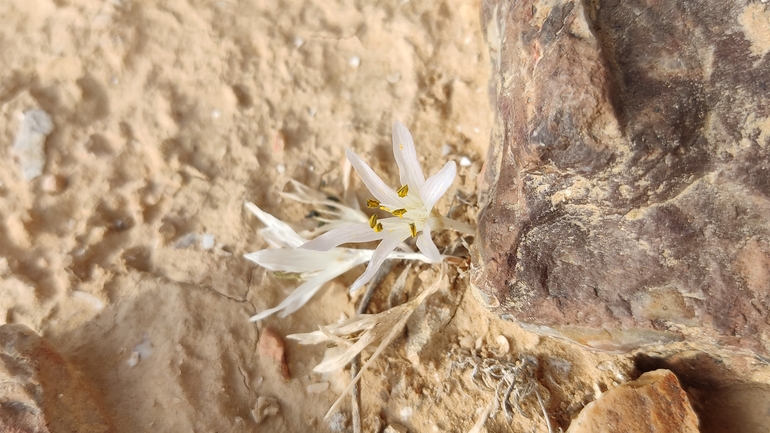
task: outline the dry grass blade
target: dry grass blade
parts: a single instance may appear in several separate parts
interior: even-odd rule
[[[342,343],[349,346],[345,352],[318,365],[313,371],[320,372],[328,372],[343,368],[358,354],[370,345],[379,342],[378,346],[372,355],[363,365],[358,374],[338,398],[326,414],[326,419],[337,410],[342,401],[369,366],[396,337],[401,334],[410,316],[421,303],[429,296],[437,291],[445,275],[445,264],[437,280],[417,297],[406,303],[377,314],[369,315],[358,315],[342,322],[311,333],[303,334],[293,334],[286,337],[295,340],[302,344],[314,344],[330,341],[336,343]]]

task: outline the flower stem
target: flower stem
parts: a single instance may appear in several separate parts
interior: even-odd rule
[[[475,235],[476,229],[474,226],[455,220],[449,218],[439,214],[440,220],[444,228],[449,228],[464,234],[471,235]]]

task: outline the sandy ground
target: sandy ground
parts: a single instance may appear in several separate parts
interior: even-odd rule
[[[477,183],[489,137],[492,115],[487,91],[489,59],[478,19],[480,7],[477,1],[409,2],[328,2],[316,0],[245,1],[13,0],[0,2],[0,220],[0,323],[25,323],[52,341],[85,373],[119,431],[345,431],[350,425],[348,404],[329,422],[322,417],[345,385],[347,373],[323,377],[312,372],[326,349],[286,343],[291,380],[283,380],[274,361],[258,356],[259,331],[268,324],[283,335],[311,331],[353,313],[355,303],[344,290],[363,269],[358,268],[327,287],[302,310],[284,319],[272,317],[257,325],[247,322],[252,314],[277,304],[297,283],[279,279],[243,259],[243,254],[267,246],[256,233],[261,224],[242,207],[247,199],[286,221],[301,222],[310,209],[283,201],[278,194],[292,178],[332,195],[342,195],[344,147],[364,154],[378,172],[395,185],[398,176],[390,150],[390,127],[399,118],[412,130],[425,170],[433,174],[448,160],[470,159],[438,208],[473,223]],[[389,424],[417,432],[470,430],[493,400],[494,391],[470,379],[474,364],[516,365],[516,360],[533,359],[537,366],[520,384],[541,383],[551,421],[565,429],[583,405],[633,373],[631,357],[592,353],[568,343],[537,337],[482,310],[468,285],[467,265],[452,270],[443,288],[428,300],[425,311],[362,378],[365,431],[379,431]],[[45,165],[41,175],[27,182],[12,148],[24,112],[35,107],[50,113],[55,127],[45,142]],[[498,410],[486,424],[487,431],[548,431],[537,406],[530,397],[510,420]],[[412,271],[406,295],[412,297],[436,277],[436,268],[424,265]],[[250,414],[260,396],[276,398],[281,410],[257,425]],[[372,312],[386,309],[389,287],[403,265],[398,263],[375,299]],[[213,235],[214,245],[204,245],[204,235]],[[365,196],[357,179],[350,186]],[[443,246],[456,238],[436,237]]]

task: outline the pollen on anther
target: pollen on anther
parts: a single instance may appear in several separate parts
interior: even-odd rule
[[[373,226],[374,231],[378,233],[382,231],[383,229],[382,223],[378,222],[374,228]]]
[[[376,214],[372,214],[369,219],[369,223],[370,227],[374,229],[378,223]]]
[[[403,197],[407,196],[409,188],[408,185],[404,185],[398,189],[397,192],[397,193],[400,198],[405,198]]]
[[[380,206],[380,202],[378,200],[372,199],[368,199],[366,202],[367,207],[370,208],[377,208]]]
[[[397,209],[393,211],[392,210],[392,215],[402,218],[403,216],[407,211],[406,209]]]
[[[417,236],[417,232],[416,227],[414,223],[410,223],[409,225],[412,238]]]

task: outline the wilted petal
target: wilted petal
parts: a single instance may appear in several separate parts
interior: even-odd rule
[[[431,260],[435,262],[440,262],[443,258],[432,239],[430,231],[431,230],[430,221],[429,221],[424,224],[422,234],[416,239],[416,244],[421,253]]]
[[[258,206],[250,202],[245,202],[244,206],[266,225],[265,232],[270,234],[264,237],[275,246],[280,247],[298,247],[307,241],[297,234],[290,226],[276,218],[270,214],[261,210]]]
[[[393,126],[392,131],[393,151],[399,170],[401,185],[408,185],[415,190],[419,190],[425,182],[424,175],[418,161],[413,139],[410,132],[400,121],[396,121]]]
[[[382,240],[375,250],[373,255],[365,271],[353,284],[350,289],[351,292],[357,290],[367,283],[371,279],[387,257],[404,239],[401,233],[395,232],[397,233],[388,233]]]
[[[353,224],[338,228],[325,233],[314,239],[302,245],[301,248],[309,250],[323,251],[327,251],[342,244],[354,242],[369,242],[381,239],[385,236],[384,232],[377,233],[370,227],[368,223],[361,223],[359,224]]]
[[[382,203],[393,204],[398,202],[399,198],[395,191],[388,187],[360,157],[350,150],[346,149],[346,154],[348,159],[368,189],[374,196],[378,200]]]
[[[443,196],[449,187],[451,186],[456,174],[456,167],[454,161],[448,161],[440,171],[426,180],[420,191],[420,194],[425,204],[425,208],[430,211],[441,196]]]

